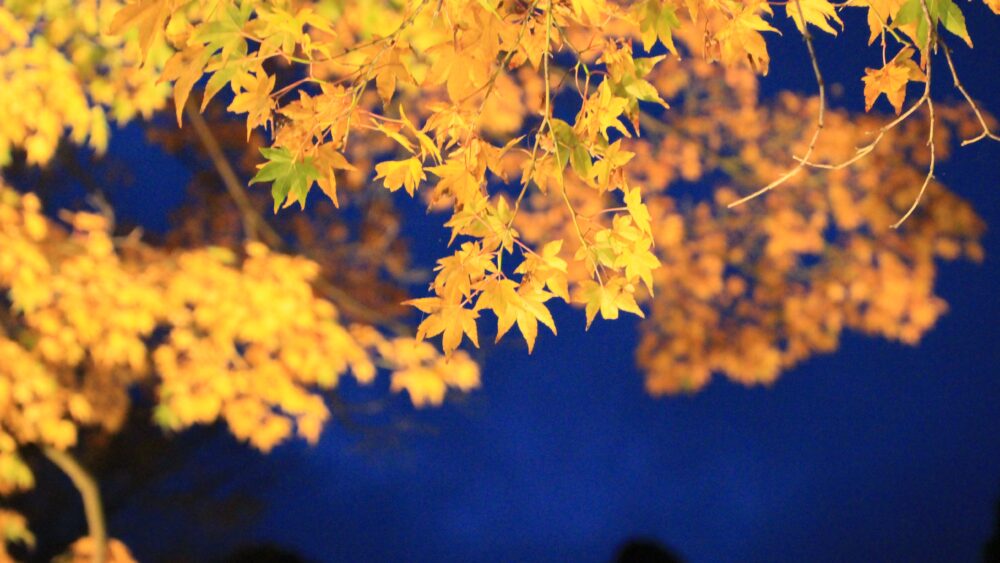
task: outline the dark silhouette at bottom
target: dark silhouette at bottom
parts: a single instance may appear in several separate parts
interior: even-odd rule
[[[644,538],[630,539],[623,545],[619,549],[615,557],[615,563],[683,563],[683,559],[666,546],[655,540]]]

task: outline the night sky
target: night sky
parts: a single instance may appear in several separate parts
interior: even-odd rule
[[[388,408],[417,427],[397,434],[394,441],[370,447],[358,434],[332,423],[316,448],[293,442],[264,457],[220,435],[199,446],[183,469],[155,488],[179,488],[209,467],[226,475],[220,495],[242,490],[259,496],[262,512],[222,535],[197,525],[185,512],[158,509],[147,495],[136,497],[110,514],[110,531],[133,547],[140,559],[177,552],[221,557],[239,545],[269,542],[312,560],[609,560],[625,540],[642,537],[660,541],[689,561],[976,561],[994,528],[1000,493],[1000,347],[998,339],[1000,260],[1000,144],[983,142],[958,151],[940,170],[939,178],[968,200],[987,222],[984,264],[950,263],[940,268],[939,292],[952,307],[916,349],[847,333],[837,353],[815,358],[787,373],[772,387],[745,388],[718,378],[698,395],[667,398],[648,397],[633,357],[637,334],[635,320],[599,321],[586,333],[582,311],[554,305],[559,337],[543,332],[531,357],[517,337],[483,347],[483,389],[435,410],[413,411],[405,397],[391,397]],[[111,156],[156,173],[142,179],[142,189],[121,190],[116,201],[120,215],[138,217],[155,230],[162,218],[146,210],[163,210],[179,201],[187,182],[186,169],[143,141],[141,128],[134,125],[112,137]],[[988,108],[1000,113],[1000,36],[996,19],[981,3],[963,4],[977,49],[971,51],[952,40],[967,87]],[[818,39],[821,63],[828,80],[847,85],[834,106],[862,109],[860,75],[865,64],[876,66],[877,50],[862,50],[868,34],[863,18],[851,17],[842,40]],[[762,83],[767,96],[786,88],[815,91],[802,43],[786,26],[784,39],[768,39],[775,65]],[[424,217],[415,205],[406,225],[419,235],[415,253],[425,266],[444,251],[438,217]],[[343,393],[356,400],[387,395],[385,378],[373,388],[358,389],[348,380]],[[937,99],[959,99],[943,72],[937,76]]]

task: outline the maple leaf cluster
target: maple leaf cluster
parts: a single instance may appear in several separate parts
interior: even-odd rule
[[[206,197],[164,248],[114,234],[107,216],[67,213],[60,224],[45,215],[37,195],[0,188],[0,461],[0,494],[31,488],[34,475],[20,454],[29,445],[65,452],[79,442],[81,430],[115,432],[131,405],[129,389],[144,385],[156,398],[155,422],[171,431],[222,420],[233,434],[265,452],[295,435],[315,443],[330,414],[325,398],[344,374],[371,383],[380,367],[389,373],[391,391],[406,391],[416,406],[441,404],[449,390],[469,391],[479,385],[479,368],[461,348],[465,340],[477,347],[484,320],[494,321],[497,341],[516,327],[531,353],[543,331],[558,332],[551,309],[559,300],[582,308],[586,325],[628,314],[642,317],[638,359],[651,394],[697,390],[716,372],[745,383],[766,383],[813,354],[832,351],[847,328],[915,344],[946,309],[934,292],[937,259],[980,258],[981,223],[969,206],[932,179],[936,160],[946,157],[953,138],[998,140],[993,123],[961,85],[948,42],[956,37],[972,46],[962,9],[951,0],[766,1],[762,0],[408,0],[394,3],[279,0],[6,1],[0,8],[0,167],[21,158],[30,165],[50,163],[62,138],[105,151],[112,122],[151,117],[172,94],[179,133],[160,142],[177,145],[208,108],[221,105],[240,121],[227,149],[211,156],[236,207],[219,214]],[[840,33],[844,9],[866,11],[870,45],[882,52],[882,67],[864,69],[854,93],[871,111],[883,95],[899,117],[856,116],[829,108],[811,32]],[[421,316],[410,337],[393,324],[402,316],[371,314],[371,303],[403,301],[408,270],[394,235],[400,219],[385,198],[405,192],[439,213],[451,237],[421,293],[404,302]],[[820,92],[816,98],[785,94],[770,103],[757,98],[758,77],[771,68],[768,42],[779,39],[775,10],[782,11],[805,41]],[[284,230],[258,214],[258,186],[268,184],[274,214],[297,203],[304,210],[314,185],[329,199],[325,212],[304,211]],[[935,105],[929,91],[944,62],[967,106]],[[354,205],[371,221],[357,245],[347,244],[346,223],[328,218]],[[22,518],[0,510],[0,527],[9,541],[32,542]],[[721,185],[700,200],[669,193],[675,183],[711,180]],[[224,161],[239,143],[252,197]],[[72,549],[82,557],[103,547],[86,538]],[[132,559],[124,545],[110,543],[114,560]],[[924,92],[907,107],[910,83],[921,84]],[[866,131],[877,131],[870,144],[857,148]],[[816,116],[811,138],[802,128]]]
[[[5,109],[0,124],[0,166],[11,163],[11,149],[23,148],[30,163],[43,164],[51,159],[59,142],[66,134],[76,143],[86,143],[100,154],[106,150],[110,132],[109,120],[124,123],[138,116],[149,118],[166,104],[171,88],[159,80],[166,48],[162,45],[148,56],[145,66],[140,50],[129,47],[127,38],[103,34],[125,4],[116,0],[86,1],[59,0],[42,2],[18,1],[4,3],[0,9],[0,105]]]
[[[982,259],[982,223],[970,206],[940,184],[934,184],[925,214],[914,217],[905,230],[889,226],[909,204],[920,185],[921,172],[916,165],[893,166],[901,160],[919,163],[927,158],[926,124],[912,121],[893,133],[865,161],[821,175],[799,176],[765,198],[731,210],[727,206],[758,181],[781,173],[789,147],[808,142],[807,120],[820,101],[785,93],[772,103],[758,100],[757,82],[747,69],[723,69],[698,60],[668,61],[651,80],[660,90],[681,101],[663,119],[645,121],[645,138],[623,140],[623,149],[634,153],[629,182],[643,185],[655,242],[651,250],[663,266],[650,271],[655,291],[637,300],[648,313],[639,326],[638,364],[646,374],[647,389],[654,394],[697,391],[717,373],[744,384],[770,384],[784,371],[817,354],[835,350],[845,329],[915,345],[947,308],[935,292],[936,260]],[[525,202],[526,210],[514,225],[529,244],[562,236],[578,251],[566,206],[559,195],[535,194]],[[878,118],[830,112],[814,158],[819,162],[839,162],[855,153],[858,141],[877,125]],[[935,130],[939,145],[948,146],[951,138],[973,135],[978,125],[966,106],[946,106],[935,109],[942,124]],[[613,204],[605,194],[578,189],[571,200],[585,231],[601,228],[600,211]],[[678,184],[702,182],[715,186],[699,198],[673,192]],[[589,271],[578,266],[568,269],[568,283],[589,281]]]
[[[18,452],[30,444],[64,450],[76,445],[82,427],[116,431],[123,422],[134,386],[149,386],[157,396],[156,423],[171,431],[222,419],[236,437],[265,452],[296,434],[315,444],[330,413],[321,393],[336,386],[341,375],[351,373],[360,383],[371,383],[380,365],[390,372],[393,391],[407,391],[416,405],[440,404],[449,387],[468,391],[479,385],[479,368],[463,353],[446,359],[427,343],[404,337],[386,338],[367,325],[343,325],[334,304],[315,296],[312,283],[320,267],[307,259],[273,253],[259,243],[246,245],[243,258],[217,247],[167,253],[131,240],[118,244],[108,233],[106,218],[81,212],[64,218],[73,228],[67,232],[42,215],[38,197],[0,186],[0,286],[10,301],[0,321],[0,493],[32,488],[35,479]]]
[[[766,74],[770,61],[765,36],[776,31],[770,2],[644,0],[626,5],[601,0],[509,2],[488,0],[410,1],[397,8],[361,3],[333,13],[307,3],[244,2],[232,4],[193,1],[135,0],[119,13],[111,25],[112,34],[138,27],[144,57],[160,37],[176,50],[163,69],[163,79],[173,81],[178,120],[194,84],[207,76],[203,107],[227,86],[234,92],[228,111],[246,115],[247,128],[272,127],[271,146],[260,150],[265,160],[251,183],[271,183],[275,209],[298,202],[302,207],[315,184],[337,204],[337,176],[358,166],[349,157],[352,138],[364,132],[380,134],[395,144],[394,155],[374,165],[375,179],[392,192],[404,190],[412,197],[426,185],[423,196],[435,207],[450,209],[451,242],[462,239],[450,257],[440,260],[430,296],[408,301],[424,315],[417,338],[440,336],[446,355],[467,339],[478,347],[478,326],[486,310],[496,318],[498,336],[516,325],[531,350],[541,324],[556,332],[548,305],[553,297],[585,306],[588,327],[597,315],[613,320],[623,311],[643,316],[637,300],[653,293],[652,273],[660,266],[643,189],[629,172],[634,154],[621,143],[640,134],[642,117],[670,107],[650,78],[666,56],[636,56],[631,39],[639,39],[647,53],[660,43],[674,56],[687,48],[723,65]],[[885,53],[893,42],[901,47],[883,68],[865,70],[864,93],[868,109],[883,94],[900,113],[909,81],[928,82],[929,58],[941,28],[971,44],[961,10],[950,0],[871,3],[859,0],[840,7],[867,9],[871,44],[879,40]],[[537,241],[549,252],[527,245],[514,227],[526,194],[558,193],[575,228],[566,237]],[[815,64],[809,27],[834,35],[844,26],[837,7],[825,0],[801,0],[780,6],[807,40]],[[571,189],[617,194],[615,203],[596,212],[608,221],[590,221],[573,208]],[[555,105],[573,94],[581,107],[572,121],[563,120]],[[584,265],[589,277],[564,284],[566,269],[575,262]],[[290,65],[296,79],[279,84],[276,66]]]

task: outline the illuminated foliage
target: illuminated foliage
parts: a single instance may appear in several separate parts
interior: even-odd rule
[[[249,243],[242,258],[221,247],[166,253],[131,239],[117,241],[109,235],[105,218],[84,212],[65,216],[73,230],[65,231],[41,214],[37,197],[1,188],[0,197],[0,285],[11,300],[0,331],[0,492],[32,488],[34,477],[17,450],[31,444],[63,450],[77,444],[80,428],[97,427],[113,432],[122,424],[130,401],[128,390],[137,385],[151,385],[158,398],[156,421],[167,430],[180,430],[192,425],[224,421],[235,436],[266,452],[294,434],[315,443],[330,413],[321,393],[336,386],[339,376],[349,373],[361,383],[370,383],[376,375],[376,363],[391,371],[392,390],[407,390],[416,405],[440,404],[448,387],[470,390],[479,385],[479,368],[462,353],[445,360],[433,347],[410,338],[384,338],[367,325],[343,325],[335,305],[314,295],[312,284],[320,267],[307,259],[273,253],[259,243]]]
[[[150,117],[173,97],[172,127],[151,134],[171,152],[202,145],[215,171],[191,183],[195,201],[163,245],[116,232],[108,215],[64,212],[59,222],[44,214],[37,194],[0,190],[0,494],[29,489],[35,482],[23,448],[66,453],[86,432],[114,433],[124,422],[136,388],[155,396],[155,421],[169,432],[221,421],[236,437],[265,452],[295,436],[315,444],[331,413],[327,399],[345,374],[365,385],[387,371],[392,392],[406,391],[415,406],[440,405],[450,388],[466,392],[479,386],[479,368],[461,348],[465,340],[478,348],[481,330],[501,338],[516,327],[531,353],[543,332],[558,332],[551,310],[560,301],[580,307],[587,326],[627,314],[642,317],[638,359],[651,394],[697,390],[717,373],[747,384],[766,383],[812,355],[835,350],[845,328],[912,344],[931,328],[947,306],[934,292],[937,259],[980,258],[981,223],[970,207],[933,180],[935,163],[948,155],[953,139],[998,140],[990,120],[961,85],[948,42],[972,44],[962,12],[985,8],[940,0],[765,1],[761,0],[407,0],[392,2],[268,0],[6,0],[0,7],[0,163],[49,164],[62,137],[102,153],[108,145],[109,122]],[[894,109],[896,117],[858,116],[829,108],[813,31],[836,36],[845,26],[841,11],[865,11],[871,47],[883,55],[880,68],[861,69],[849,92],[867,108]],[[772,67],[768,47],[782,25],[803,38],[818,88],[815,98],[786,93],[762,102],[757,79]],[[433,271],[423,278],[411,267],[393,198],[420,198],[451,233]],[[94,537],[75,543],[70,557],[130,561],[125,545]],[[930,97],[932,80],[949,75],[967,104],[943,107]],[[31,543],[22,518],[0,510],[6,540]],[[679,184],[714,185],[699,195],[679,195]],[[330,200],[307,204],[314,185]],[[406,327],[407,312],[421,320]]]
[[[937,259],[982,259],[982,223],[967,204],[936,183],[927,197],[927,209],[898,230],[890,226],[909,207],[923,178],[918,167],[897,165],[901,157],[918,163],[927,158],[925,123],[914,121],[891,133],[867,158],[843,169],[797,177],[762,199],[729,210],[726,206],[761,179],[777,176],[786,165],[788,148],[805,143],[803,126],[815,112],[818,101],[784,94],[773,104],[759,104],[754,77],[744,70],[724,70],[699,62],[667,63],[653,82],[673,97],[685,100],[659,122],[649,121],[645,141],[623,140],[622,149],[632,152],[629,183],[642,184],[651,219],[655,255],[664,265],[651,271],[656,294],[639,299],[650,311],[641,327],[638,361],[647,374],[647,389],[654,394],[698,390],[717,372],[746,384],[771,383],[785,370],[815,354],[834,351],[845,329],[915,345],[947,307],[934,292]],[[829,113],[813,158],[818,162],[839,162],[851,156],[865,132],[878,128],[878,118]],[[576,249],[567,210],[559,196],[539,194],[528,200],[527,210],[515,225],[529,242],[562,236]],[[977,125],[965,107],[938,108],[938,145],[948,146],[951,137],[975,134]],[[586,231],[607,228],[600,211],[612,204],[607,196],[578,188],[572,200]],[[670,187],[698,181],[719,186],[700,200],[673,194]],[[588,271],[571,267],[569,282],[589,283]]]
[[[9,0],[0,4],[0,79],[4,86],[0,91],[0,104],[5,110],[0,123],[0,165],[9,163],[11,148],[24,147],[29,162],[41,164],[50,160],[59,141],[67,130],[74,143],[86,142],[98,152],[106,150],[109,133],[109,117],[121,124],[139,115],[147,118],[163,107],[169,94],[169,86],[158,81],[164,58],[169,54],[164,45],[147,55],[146,65],[140,65],[141,55],[138,49],[128,46],[125,37],[103,34],[124,4],[116,0],[49,0],[42,2],[27,0]]]
[[[634,293],[641,282],[652,293],[652,272],[660,266],[642,186],[630,183],[631,152],[622,150],[620,141],[640,135],[642,117],[656,106],[669,107],[651,78],[660,74],[666,56],[635,56],[631,38],[639,38],[646,52],[659,44],[678,55],[678,38],[696,28],[699,39],[682,45],[730,68],[748,67],[765,75],[771,63],[764,35],[777,32],[770,21],[775,11],[768,2],[714,1],[678,3],[650,0],[621,4],[599,0],[552,1],[414,0],[396,6],[368,3],[237,2],[133,0],[112,21],[112,34],[137,28],[144,58],[161,35],[176,51],[165,64],[163,78],[173,81],[178,122],[193,85],[208,76],[202,106],[228,86],[235,95],[227,110],[246,117],[248,132],[261,127],[272,130],[272,146],[260,149],[264,159],[251,183],[271,183],[275,209],[304,201],[314,183],[337,203],[336,171],[355,168],[347,153],[359,132],[375,132],[394,142],[395,156],[374,165],[375,179],[391,192],[405,190],[412,197],[425,183],[433,204],[450,208],[452,239],[465,238],[453,255],[440,261],[431,296],[408,302],[425,314],[417,338],[441,336],[445,354],[453,352],[465,338],[478,347],[478,324],[490,310],[502,335],[516,323],[530,349],[535,344],[538,321],[555,331],[547,301],[556,295],[533,267],[543,262],[513,227],[526,194],[554,192],[560,194],[575,232],[537,242],[560,245],[573,238],[576,253],[551,256],[561,264],[580,263],[588,273],[560,297],[586,306],[588,326],[599,312],[604,319],[616,319],[621,311],[642,315]],[[908,81],[923,81],[928,88],[923,97],[872,144],[921,106],[934,107],[928,96],[933,51],[948,49],[939,33],[946,31],[972,45],[961,10],[949,0],[847,5],[868,10],[872,41],[897,53],[881,70],[865,70],[864,93],[869,109],[883,93],[900,114]],[[811,0],[780,5],[806,39],[814,65],[816,61],[808,26],[836,36],[844,23],[827,0]],[[584,231],[570,189],[619,196],[602,227]],[[581,106],[572,122],[557,117],[554,107],[573,95]],[[800,165],[774,184],[784,183],[805,166],[824,165],[813,158],[819,127]],[[518,194],[511,202],[501,187],[510,184],[508,160],[518,161]]]

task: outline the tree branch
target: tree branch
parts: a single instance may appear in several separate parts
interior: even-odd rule
[[[193,103],[189,100],[185,107],[186,114],[193,125],[198,137],[208,154],[227,190],[241,213],[245,233],[248,239],[263,242],[273,249],[281,251],[288,251],[288,245],[253,205],[243,183],[239,178],[205,120]],[[407,334],[411,332],[404,325],[372,309],[352,296],[347,292],[319,277],[314,283],[314,287],[347,313],[360,320],[381,325],[398,334]]]
[[[213,163],[227,191],[241,213],[244,231],[247,238],[254,241],[262,241],[273,247],[280,243],[281,237],[264,220],[254,207],[247,193],[221,148],[217,140],[193,102],[189,100],[185,107],[185,113],[192,124],[198,137]]]
[[[69,477],[82,498],[90,538],[94,545],[94,563],[105,563],[107,559],[107,534],[100,492],[96,482],[87,470],[69,453],[52,447],[43,447],[42,452],[48,459]]]

